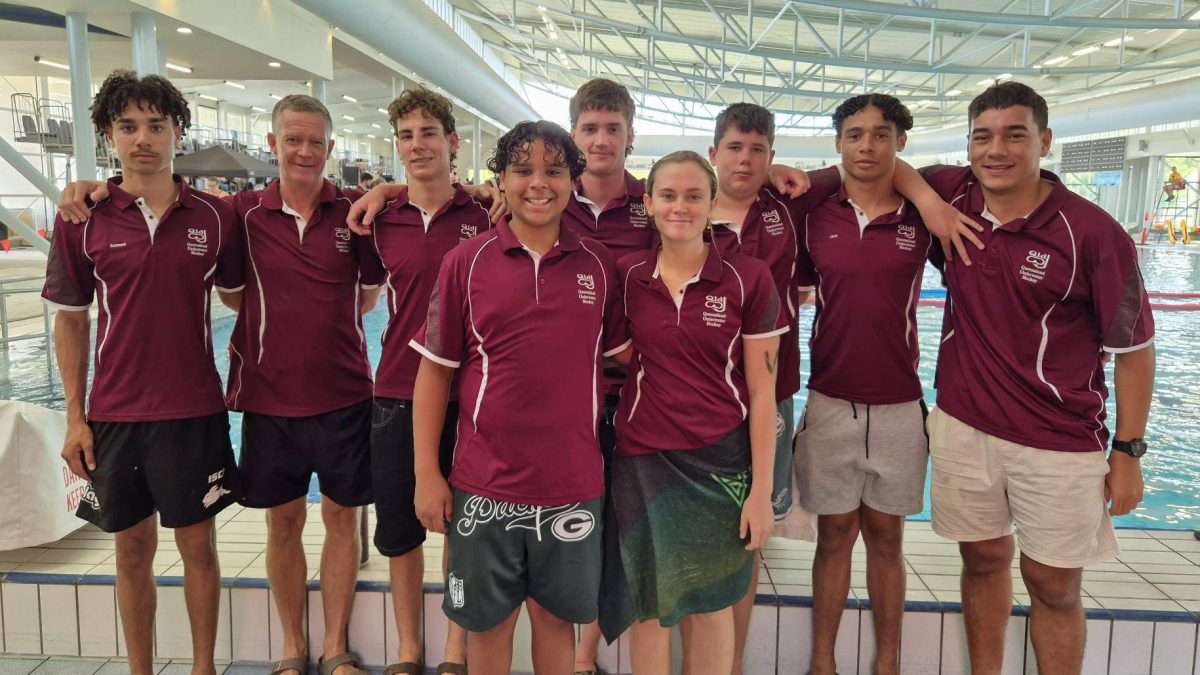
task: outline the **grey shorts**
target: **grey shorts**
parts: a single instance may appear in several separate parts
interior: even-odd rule
[[[448,618],[471,633],[489,631],[510,616],[529,597],[555,616],[570,623],[585,624],[596,621],[602,563],[602,499],[553,507],[539,507],[498,501],[454,489],[454,514],[448,537],[448,577],[443,609]]]
[[[819,516],[849,513],[864,504],[881,513],[903,516],[921,513],[929,455],[925,418],[927,414],[923,400],[897,404],[871,405],[832,398],[811,390],[795,445],[799,500],[804,509]]]
[[[790,398],[778,402],[776,426],[777,438],[773,478],[772,501],[775,518],[777,522],[781,521],[792,508],[793,500],[791,475],[793,471],[794,455],[793,441],[794,425],[793,413],[794,409],[794,400]]]

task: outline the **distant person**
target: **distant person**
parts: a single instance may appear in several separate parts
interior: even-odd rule
[[[1173,201],[1175,192],[1186,189],[1186,181],[1182,175],[1178,170],[1176,166],[1172,166],[1170,174],[1166,183],[1164,183],[1163,190],[1166,196],[1166,201]]]
[[[376,184],[374,176],[371,173],[363,171],[361,174],[357,185],[360,190],[369,191]]]
[[[221,186],[224,179],[219,177],[211,176],[204,179],[205,180],[204,193],[220,198],[228,197],[230,193],[224,190]]]
[[[67,408],[67,436],[62,455],[73,473],[89,482],[76,515],[116,535],[117,601],[132,674],[147,675],[158,670],[152,659],[156,595],[153,562],[158,549],[159,526],[170,528],[184,564],[184,584],[193,640],[193,674],[213,674],[221,581],[213,516],[244,496],[230,440],[228,418],[213,357],[209,297],[215,284],[224,303],[237,307],[243,286],[243,256],[236,215],[231,205],[172,179],[173,149],[191,123],[187,100],[167,79],[118,69],[103,82],[91,106],[94,131],[107,137],[125,169],[121,177],[107,181],[107,199],[96,202],[82,220],[62,214],[57,220],[42,297],[56,311],[55,344]],[[85,405],[89,360],[89,309],[95,299],[99,306],[92,389]]]

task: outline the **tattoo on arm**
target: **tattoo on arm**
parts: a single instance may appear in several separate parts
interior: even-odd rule
[[[778,350],[772,352],[770,351],[764,353],[765,363],[768,373],[775,374],[777,369],[778,357]]]

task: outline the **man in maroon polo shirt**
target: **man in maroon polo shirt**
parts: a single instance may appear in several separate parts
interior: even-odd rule
[[[397,673],[421,672],[424,641],[422,635],[424,562],[422,545],[427,535],[414,511],[414,475],[412,399],[421,354],[408,345],[424,323],[430,298],[444,256],[461,242],[492,229],[488,209],[460,186],[451,183],[451,171],[459,143],[451,101],[423,86],[405,91],[389,105],[389,115],[396,134],[398,154],[406,166],[409,183],[372,221],[372,239],[380,267],[387,272],[387,300],[390,317],[383,338],[383,351],[376,375],[371,441],[373,485],[388,487],[374,491],[377,519],[374,542],[380,553],[389,558],[395,618],[399,635]],[[452,391],[439,443],[439,465],[444,475],[449,476],[457,436],[458,408],[457,393]],[[449,624],[444,660],[437,672],[465,673],[466,634],[459,625]]]
[[[839,624],[849,590],[853,548],[861,532],[867,551],[867,575],[875,638],[874,674],[885,675],[899,673],[900,626],[903,614],[906,575],[901,549],[905,516],[921,512],[928,457],[921,384],[916,370],[919,354],[916,313],[924,267],[933,242],[916,209],[893,189],[897,153],[903,150],[913,117],[896,98],[879,93],[848,98],[834,111],[833,120],[844,179],[841,191],[814,207],[802,221],[800,248],[800,275],[815,287],[817,307],[811,334],[811,370],[808,400],[796,445],[799,500],[804,509],[818,515],[817,551],[812,570],[814,606],[812,673],[822,675],[836,673],[834,652]]]
[[[591,623],[596,616],[601,557],[601,500],[604,494],[603,461],[596,433],[604,396],[600,356],[620,352],[629,344],[619,308],[613,259],[608,250],[560,225],[573,182],[585,168],[581,154],[564,131],[550,122],[523,122],[499,140],[490,168],[498,174],[512,212],[495,230],[470,240],[447,254],[430,301],[427,323],[411,344],[424,356],[414,386],[417,514],[428,529],[449,534],[449,573],[444,609],[450,619],[470,631],[468,647],[472,674],[509,673],[514,625],[522,602],[526,604],[536,640],[534,661],[549,672],[569,672],[573,658],[574,623]],[[451,491],[438,466],[438,442],[455,372],[461,409]]]
[[[372,501],[369,443],[372,381],[360,315],[374,305],[385,277],[366,241],[351,232],[345,222],[351,201],[322,176],[332,149],[332,121],[325,106],[310,96],[290,95],[275,104],[268,142],[280,161],[281,177],[262,192],[243,192],[232,199],[245,231],[247,267],[245,297],[231,340],[231,361],[227,400],[232,409],[245,411],[241,463],[248,506],[268,509],[268,575],[284,632],[284,658],[274,670],[305,672],[308,648],[304,627],[307,570],[301,536],[306,518],[308,486],[314,471],[320,483],[322,519],[325,527],[320,577],[324,618],[323,671],[343,675],[358,671],[346,641],[360,553],[358,508]]]
[[[968,268],[958,260],[943,265],[949,292],[936,380],[939,400],[929,420],[933,475],[933,527],[940,535],[959,541],[963,560],[963,601],[972,672],[999,673],[1002,664],[1006,623],[1012,603],[1010,564],[1014,551],[1013,524],[1021,551],[1021,573],[1031,597],[1030,631],[1040,673],[1080,673],[1086,628],[1080,593],[1083,566],[1112,558],[1118,550],[1110,515],[1127,514],[1141,500],[1143,488],[1140,464],[1154,376],[1153,322],[1132,240],[1106,212],[1070,191],[1052,174],[1038,168],[1052,145],[1045,100],[1025,84],[1007,82],[990,87],[970,103],[969,168],[929,167],[922,172],[937,193],[983,226],[981,238],[987,247]],[[1117,418],[1111,453],[1107,456],[1105,361],[1115,354]]]
[[[152,652],[156,595],[152,567],[158,544],[157,510],[163,527],[172,528],[185,567],[184,586],[193,638],[193,673],[213,673],[220,581],[213,516],[243,495],[229,439],[228,420],[212,355],[209,296],[215,280],[223,299],[235,304],[242,285],[242,252],[233,209],[216,198],[195,191],[170,173],[175,146],[191,122],[186,100],[167,79],[117,70],[104,81],[92,105],[92,123],[114,146],[123,167],[122,177],[108,181],[109,199],[99,203],[78,223],[60,215],[56,224],[42,298],[56,310],[55,342],[67,406],[68,429],[63,456],[74,473],[88,482],[77,515],[116,535],[118,603],[132,674],[153,673]],[[85,392],[88,374],[89,310],[94,298],[99,304],[94,381],[85,413]]]

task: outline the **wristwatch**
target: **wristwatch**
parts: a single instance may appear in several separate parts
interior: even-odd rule
[[[1147,452],[1147,445],[1143,438],[1136,438],[1129,441],[1122,441],[1114,440],[1112,443],[1113,450],[1124,453],[1134,458],[1140,458]]]

